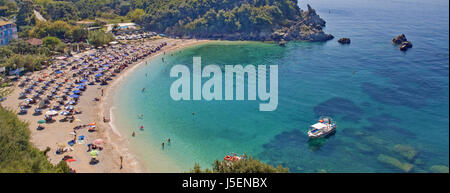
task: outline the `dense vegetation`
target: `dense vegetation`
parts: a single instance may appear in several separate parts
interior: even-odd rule
[[[65,161],[62,161],[55,166],[48,161],[45,153],[40,151],[33,146],[30,141],[30,132],[27,124],[19,120],[16,115],[0,106],[0,173],[7,173],[11,172],[18,173],[58,173],[69,173],[69,168]]]
[[[322,28],[326,23],[315,12],[310,6],[305,12],[298,7],[298,0],[160,0],[156,1],[146,0],[36,0],[17,0],[17,21],[20,31],[30,30],[37,22],[32,10],[37,10],[47,21],[64,21],[71,25],[80,20],[90,20],[99,23],[115,23],[129,21],[135,22],[149,30],[163,33],[173,36],[194,37],[224,39],[271,40],[298,40],[325,41],[331,39],[331,35],[323,33]],[[15,10],[4,14],[14,14]],[[80,40],[79,37],[72,40]],[[3,7],[8,6],[4,3]],[[0,0],[5,2],[8,0]]]
[[[136,0],[135,5],[140,8],[146,8],[147,12],[143,19],[143,23],[147,28],[162,31],[168,34],[206,37],[204,36],[219,37],[227,34],[238,33],[246,33],[248,36],[251,33],[271,33],[276,29],[289,25],[289,21],[300,19],[300,11],[296,0],[237,0],[233,1],[229,0],[173,0],[151,1]]]
[[[262,162],[251,157],[250,158],[232,162],[228,161],[221,161],[217,160],[214,162],[212,170],[208,168],[202,170],[199,164],[195,164],[194,168],[189,172],[194,173],[286,173],[290,171],[286,168],[285,168],[280,165],[276,168],[268,164]]]
[[[140,24],[146,27],[146,29],[153,30],[175,36],[210,38],[258,40],[298,40],[325,41],[334,38],[330,35],[323,33],[322,28],[326,22],[320,18],[309,5],[308,10],[304,11],[299,8],[297,0],[162,0],[158,1],[140,0],[132,0],[132,8],[146,9],[146,13],[141,20]]]
[[[33,71],[42,69],[47,61],[49,61],[50,57],[51,49],[48,47],[42,47],[34,45],[29,44],[29,43],[22,40],[14,40],[9,43],[9,45],[0,47],[0,67],[7,67],[7,70],[12,70],[18,68],[24,67],[28,71]]]

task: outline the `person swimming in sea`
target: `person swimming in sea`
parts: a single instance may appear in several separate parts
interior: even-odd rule
[[[140,126],[140,130],[143,131],[144,130],[144,126]]]
[[[144,118],[143,117],[143,114],[139,114],[138,117],[140,119]]]
[[[146,88],[144,88],[146,87],[142,88],[142,92],[144,92]]]

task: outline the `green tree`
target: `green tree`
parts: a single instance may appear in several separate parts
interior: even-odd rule
[[[34,5],[32,0],[23,0],[18,4],[19,10],[16,19],[16,24],[18,25],[18,29],[23,31],[23,27],[28,25],[32,24],[33,11],[33,7]]]
[[[4,109],[0,104],[0,173],[64,173],[69,171],[67,164],[62,160],[57,166],[53,166],[47,159],[44,153],[35,148],[30,142],[30,131],[27,123],[20,121],[14,113]]]
[[[191,169],[190,173],[288,173],[289,171],[288,169],[283,167],[280,164],[278,167],[274,167],[268,164],[262,162],[251,157],[246,159],[242,159],[235,161],[229,161],[225,160],[221,161],[217,160],[213,163],[213,167],[212,170],[207,168],[204,170],[201,169],[199,164],[195,164],[193,169]]]
[[[11,2],[6,0],[0,0],[0,16],[5,17],[7,17],[12,16],[12,15],[17,13],[18,9],[18,8],[15,2]]]
[[[95,31],[89,31],[88,38],[88,39],[90,43],[91,44],[97,47],[97,46],[101,46],[110,42],[114,40],[114,39],[111,33],[106,33],[102,30],[97,30]]]
[[[58,49],[60,45],[63,44],[60,39],[56,38],[58,37],[46,36],[48,37],[43,38],[43,46],[44,46],[50,49],[51,50],[56,50],[57,47]]]
[[[142,9],[135,9],[135,10],[128,13],[128,17],[134,22],[138,22],[138,23],[142,21],[142,17],[145,15],[145,11]]]
[[[76,26],[72,28],[71,36],[72,34],[71,40],[75,42],[81,42],[85,41],[88,37],[88,30],[84,28]]]

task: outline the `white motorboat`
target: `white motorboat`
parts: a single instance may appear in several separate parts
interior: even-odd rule
[[[336,128],[336,124],[330,117],[322,116],[324,117],[320,117],[319,122],[313,125],[312,124],[310,128],[308,131],[308,136],[311,138],[318,138],[325,137],[334,132],[335,132]]]

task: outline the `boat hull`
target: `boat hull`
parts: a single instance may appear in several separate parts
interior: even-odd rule
[[[331,134],[333,134],[336,130],[336,126],[332,127],[326,130],[322,130],[318,133],[312,133],[310,130],[308,133],[309,138],[313,139],[326,137],[330,135]]]

